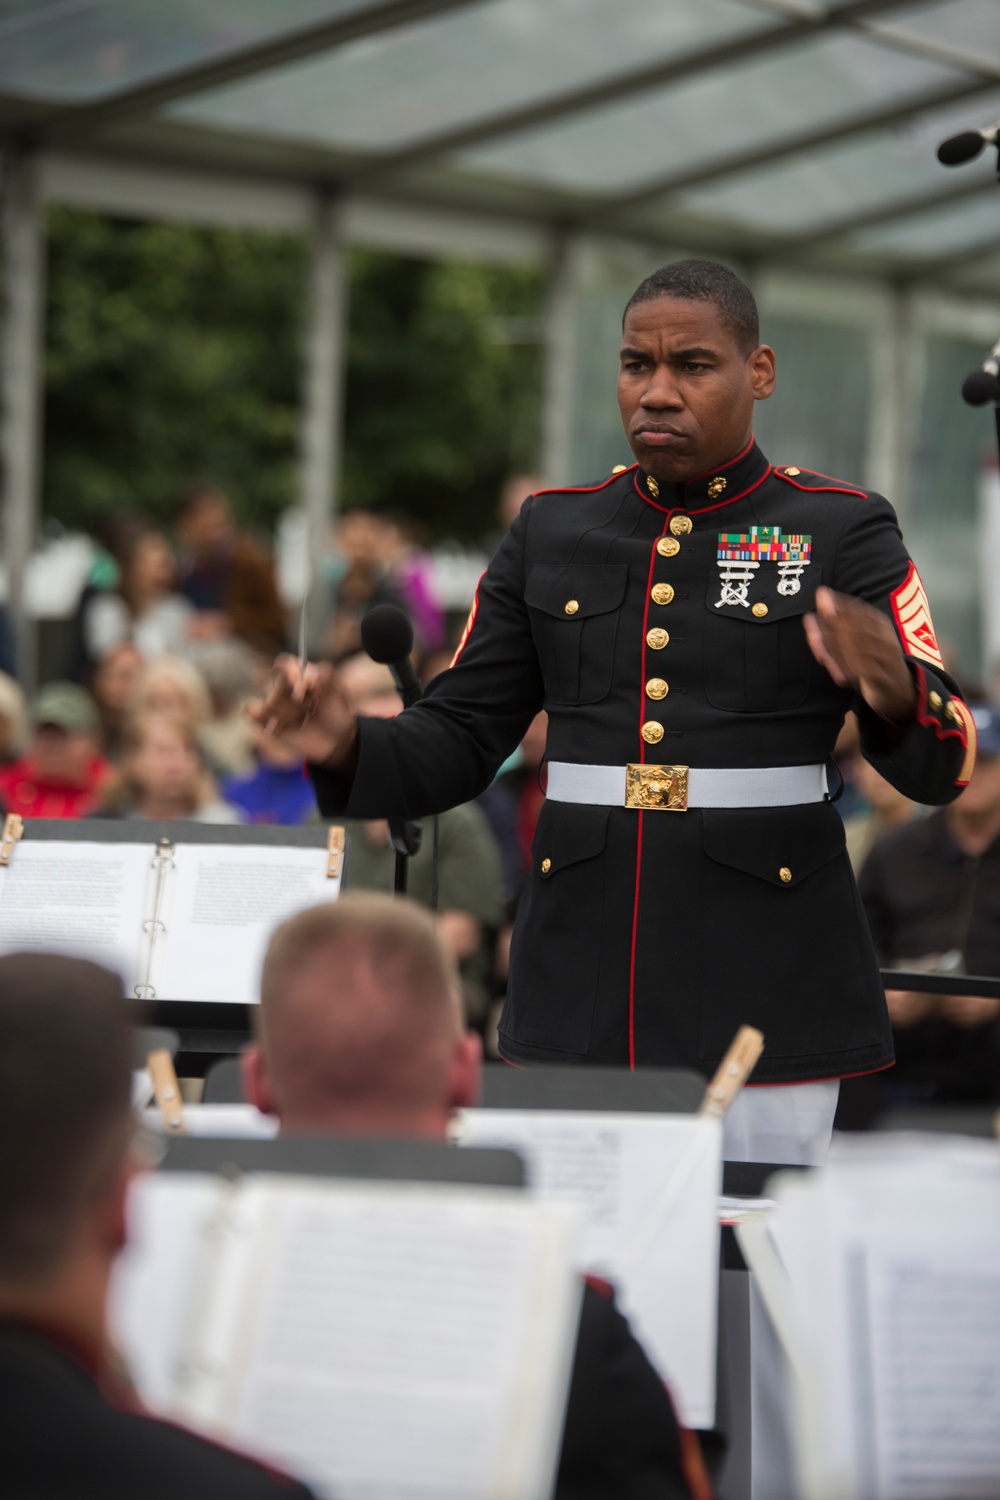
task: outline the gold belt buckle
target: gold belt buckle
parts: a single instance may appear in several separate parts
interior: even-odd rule
[[[685,765],[656,765],[631,763],[626,766],[626,807],[644,810],[686,811],[688,807],[688,789],[689,767]]]

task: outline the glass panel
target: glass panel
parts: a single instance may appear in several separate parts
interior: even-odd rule
[[[1000,9],[994,0],[947,0],[942,4],[915,7],[912,11],[894,11],[889,19],[880,22],[879,30],[920,37],[992,62],[994,66],[1000,61]]]
[[[978,676],[982,669],[981,581],[977,566],[979,529],[977,494],[982,473],[994,463],[994,425],[990,411],[968,407],[959,392],[965,376],[983,360],[984,350],[980,344],[952,338],[930,337],[926,349],[926,368],[914,458],[911,505],[906,538],[927,589],[937,633],[947,656],[949,646],[964,674]]]
[[[756,407],[755,436],[773,464],[794,464],[849,481],[864,483],[870,400],[870,367],[868,335],[860,328],[768,315],[762,316],[762,339],[775,349],[779,377],[774,395]]]
[[[92,100],[170,72],[198,64],[325,17],[368,9],[375,0],[4,0],[0,7],[0,90],[11,95],[68,103]]]
[[[386,148],[643,66],[658,57],[670,58],[775,25],[774,16],[731,0],[699,0],[698,5],[666,5],[660,0],[512,0],[497,0],[344,47],[335,53],[185,102],[171,113],[188,120],[370,150]]]
[[[1000,242],[1000,188],[992,183],[990,189],[966,201],[960,201],[929,213],[913,216],[860,233],[852,239],[852,244],[863,248],[917,255],[939,256],[959,252],[982,245],[985,253],[991,240]]]
[[[633,102],[601,108],[559,124],[461,154],[461,166],[582,191],[624,191],[676,171],[723,159],[734,150],[793,140],[797,132],[848,120],[860,110],[921,94],[930,88],[952,84],[965,75],[932,62],[895,53],[858,37],[837,35],[698,76],[661,92],[644,94]]]
[[[1000,114],[1000,91],[941,111],[927,112],[903,122],[897,127],[867,134],[852,141],[792,157],[764,168],[680,194],[672,201],[679,210],[763,228],[805,232],[914,195],[940,192],[959,179],[935,160],[938,143],[981,119]],[[985,154],[982,158],[959,169],[967,182],[972,174],[985,181],[995,169]]]

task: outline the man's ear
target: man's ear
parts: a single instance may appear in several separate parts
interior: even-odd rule
[[[456,1048],[451,1064],[448,1081],[448,1107],[451,1111],[472,1107],[477,1103],[480,1093],[482,1054],[482,1041],[477,1033],[469,1032],[464,1035]]]
[[[776,358],[772,347],[761,344],[748,357],[751,379],[755,400],[763,400],[769,398],[775,389],[776,381]]]
[[[94,1222],[101,1240],[102,1248],[116,1258],[126,1246],[128,1239],[128,1200],[130,1188],[137,1177],[144,1175],[147,1168],[130,1149],[123,1156],[99,1202]]]
[[[268,1115],[277,1115],[278,1111],[271,1088],[261,1048],[258,1044],[254,1043],[244,1048],[240,1055],[240,1062],[244,1097],[262,1113]]]

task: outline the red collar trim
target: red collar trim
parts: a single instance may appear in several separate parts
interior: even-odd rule
[[[559,486],[541,490],[534,492],[533,498],[551,494],[576,493],[593,493],[602,490],[623,477],[623,474],[639,467],[637,463],[624,470],[611,475],[604,481],[598,484],[589,486]]]
[[[755,490],[774,472],[771,465],[768,465],[764,473],[746,489],[714,504],[697,508],[676,505],[671,507],[663,506],[644,493],[638,486],[638,476],[635,482],[636,493],[650,506],[668,515],[678,510],[690,515],[698,515],[724,508],[744,498]]]
[[[753,447],[755,442],[755,436],[751,433],[749,440],[743,449],[730,460],[723,464],[714,466],[702,474],[695,476],[685,483],[696,483],[703,479],[720,473],[732,467],[746,457]]]

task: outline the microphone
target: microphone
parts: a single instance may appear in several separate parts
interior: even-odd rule
[[[982,406],[992,402],[1000,401],[1000,341],[999,339],[980,368],[967,376],[963,384],[962,393],[964,400],[972,406]]]
[[[363,647],[374,661],[388,666],[406,708],[417,702],[423,695],[423,689],[415,673],[410,657],[414,642],[412,622],[403,610],[394,605],[384,604],[374,607],[363,616],[360,629]]]
[[[946,140],[939,145],[937,152],[937,158],[943,165],[950,166],[960,165],[977,157],[986,144],[997,144],[1000,133],[1000,125],[995,125],[986,128],[962,132]]]

